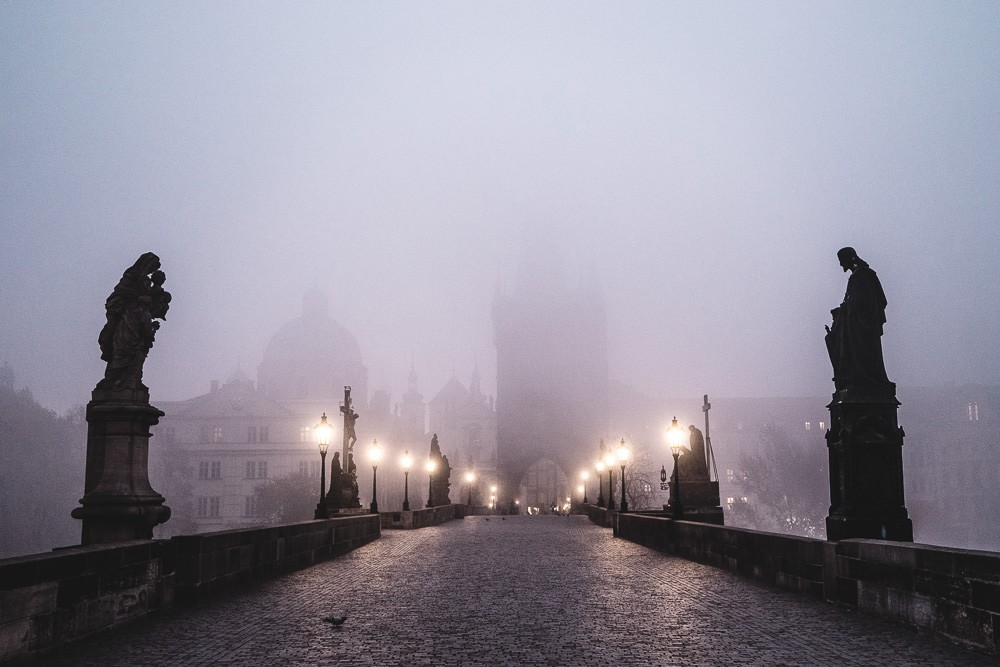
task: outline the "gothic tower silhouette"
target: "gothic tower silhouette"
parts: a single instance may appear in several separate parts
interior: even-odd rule
[[[508,293],[498,285],[493,305],[494,335],[497,354],[497,446],[500,503],[508,504],[518,495],[528,469],[540,461],[553,461],[569,479],[575,476],[577,470],[590,467],[600,438],[607,435],[609,391],[606,308],[596,276],[591,272],[573,288],[564,277],[558,256],[550,243],[531,243],[524,254],[512,292]],[[565,498],[551,498],[560,504]]]

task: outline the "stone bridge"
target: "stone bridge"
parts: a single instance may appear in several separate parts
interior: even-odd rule
[[[45,571],[54,576],[59,553],[0,562],[0,635],[8,657],[51,666],[176,665],[735,665],[997,665],[996,644],[978,644],[961,635],[961,624],[992,624],[979,640],[991,642],[998,625],[998,555],[865,540],[829,543],[639,515],[607,513],[590,506],[590,516],[469,516],[452,521],[438,510],[439,523],[417,530],[379,531],[374,515],[272,528],[189,537],[185,544],[151,543],[73,549],[78,575],[44,585]],[[59,648],[17,653],[8,649],[30,634],[39,643],[69,621],[65,612],[15,619],[16,612],[62,601],[99,615],[127,614],[120,595],[100,602],[100,590],[136,584],[158,567],[157,582],[145,604],[157,610]],[[876,605],[824,602],[827,579],[833,590],[849,589],[904,606],[920,599],[939,625],[920,629],[881,615]],[[101,577],[82,574],[101,554],[117,552],[117,575]],[[322,619],[343,612],[347,621],[337,628]],[[151,559],[150,545],[163,549],[161,560]],[[832,560],[848,563],[834,577]],[[146,546],[146,559],[126,550]],[[192,584],[196,575],[212,583]],[[926,593],[912,595],[923,581]]]

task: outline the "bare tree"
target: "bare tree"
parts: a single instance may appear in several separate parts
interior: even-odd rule
[[[743,499],[730,507],[730,516],[733,524],[755,529],[813,537],[823,537],[825,519],[829,506],[828,480],[825,449],[807,441],[794,439],[783,429],[771,424],[763,428],[758,439],[757,451],[752,454],[741,454],[739,464],[742,472],[735,480]]]
[[[303,473],[297,472],[286,476],[272,479],[256,487],[254,493],[257,516],[271,523],[302,521],[312,519],[318,498],[315,487],[316,480]]]

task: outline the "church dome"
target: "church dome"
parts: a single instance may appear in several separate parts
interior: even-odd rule
[[[351,386],[357,404],[367,401],[367,373],[356,338],[346,328],[328,316],[326,297],[317,290],[312,290],[303,297],[303,315],[283,325],[269,342],[258,370],[258,390],[271,398],[280,401],[342,401],[344,386]]]

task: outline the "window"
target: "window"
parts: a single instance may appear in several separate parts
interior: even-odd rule
[[[199,479],[207,479],[209,476],[209,462],[205,461],[199,462]]]
[[[261,426],[259,429],[259,442],[269,442],[269,437],[268,426]]]
[[[968,403],[968,417],[969,421],[979,421],[978,403]]]
[[[248,461],[246,464],[246,478],[252,479],[257,478],[267,478],[268,474],[268,466],[267,461]]]
[[[309,466],[310,462],[304,461],[300,461],[299,466],[299,475],[309,475]]]
[[[254,426],[250,426],[248,429],[247,442],[252,443],[257,442],[257,428]]]
[[[811,431],[811,423],[810,421],[806,421],[805,424],[805,430],[809,431],[810,429]]]
[[[218,443],[223,441],[223,427],[217,425],[212,428],[212,442]]]
[[[220,513],[220,497],[209,497],[209,517],[218,517]]]
[[[210,462],[210,479],[217,479],[221,478],[221,462],[217,461],[212,461],[214,462]]]
[[[819,429],[824,430],[826,427],[825,421],[820,421],[819,424]]]
[[[300,427],[299,432],[299,442],[310,442],[312,438],[312,433],[313,429],[309,427]]]
[[[735,498],[733,497],[727,497],[726,502],[730,509],[732,509],[733,504],[734,506]]]
[[[726,472],[727,477],[729,482],[732,482],[734,479],[734,473],[733,469],[727,469]]]
[[[244,515],[248,517],[253,517],[257,515],[257,509],[256,496],[245,496],[245,504]]]
[[[203,517],[207,516],[208,508],[208,498],[204,497],[198,497],[197,500],[197,517]]]

